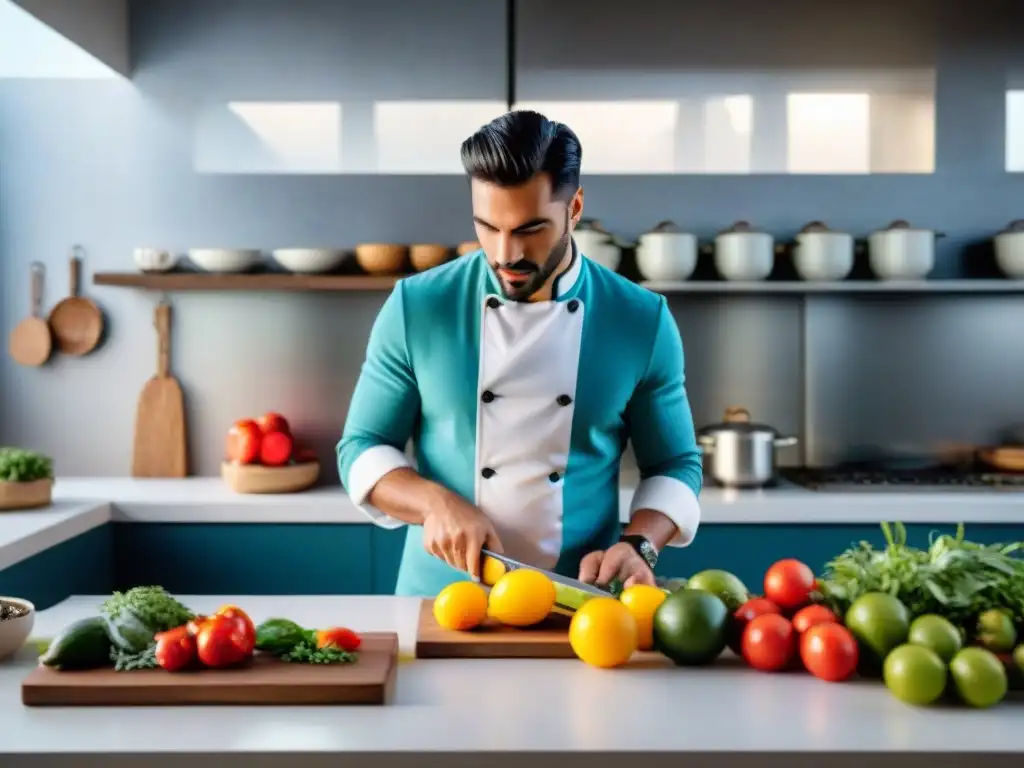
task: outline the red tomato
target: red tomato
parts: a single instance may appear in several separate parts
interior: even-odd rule
[[[156,642],[155,656],[158,666],[168,671],[177,671],[191,666],[197,658],[197,649],[194,637],[189,633],[188,626],[186,625],[168,631],[156,634],[154,638]]]
[[[813,572],[806,564],[794,559],[785,559],[777,562],[770,567],[765,575],[764,586],[765,597],[769,598],[784,610],[792,610],[801,608],[809,603],[811,594],[815,587],[815,578]]]
[[[198,635],[203,624],[209,620],[209,617],[202,615],[196,615],[192,620],[188,622],[186,626],[188,633],[194,637]]]
[[[796,612],[792,619],[793,625],[797,632],[802,634],[815,625],[823,623],[838,623],[839,619],[830,609],[823,605],[817,604],[813,604],[803,608]]]
[[[796,651],[796,634],[790,621],[781,615],[768,613],[758,616],[749,622],[743,634],[741,648],[743,657],[751,667],[763,671],[776,671],[786,668],[793,659]]]
[[[235,606],[228,605],[220,608],[213,618],[221,618],[236,622],[238,627],[250,653],[255,649],[256,631],[254,623],[248,615],[241,609]]]
[[[282,432],[271,432],[263,435],[260,450],[260,462],[267,466],[282,466],[288,463],[292,457],[293,439],[289,434]]]
[[[250,419],[244,419],[234,423],[228,432],[226,446],[227,460],[241,464],[250,464],[255,462],[259,456],[262,437],[261,431],[256,422]]]
[[[291,435],[290,426],[286,419],[280,414],[275,412],[269,412],[258,418],[257,422],[263,434],[267,434],[275,432],[280,432]]]
[[[760,615],[769,614],[780,614],[781,610],[776,604],[765,598],[753,598],[741,605],[734,613],[730,624],[729,641],[729,647],[737,656],[742,654],[741,644],[744,631],[749,622]]]
[[[827,622],[810,627],[800,638],[800,656],[804,666],[811,674],[820,679],[831,682],[839,682],[851,676],[857,667],[859,655],[858,644],[850,631],[838,623]]]
[[[343,651],[347,651],[351,652],[357,650],[361,644],[361,637],[351,629],[340,627],[331,628],[317,631],[316,635],[317,647],[322,648],[333,646]]]
[[[196,640],[199,660],[207,667],[226,667],[240,663],[252,655],[253,647],[245,635],[245,630],[236,619],[219,616],[215,616],[207,620],[201,627]]]

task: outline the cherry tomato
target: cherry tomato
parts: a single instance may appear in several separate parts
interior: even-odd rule
[[[228,433],[226,443],[226,453],[229,461],[241,464],[250,464],[255,462],[259,456],[262,437],[262,433],[258,424],[249,418],[234,423]]]
[[[776,604],[766,598],[752,598],[740,606],[733,614],[730,626],[728,646],[737,656],[742,654],[741,645],[743,633],[748,623],[761,614],[780,614],[781,610]]]
[[[858,644],[850,631],[840,624],[831,622],[826,622],[811,627],[802,634],[800,641],[800,657],[804,666],[811,674],[820,679],[831,682],[839,682],[851,676],[857,667],[859,655]]]
[[[352,652],[358,649],[361,644],[361,636],[349,628],[336,627],[323,630],[318,630],[316,634],[317,647],[322,649],[331,646],[338,648],[339,650]]]
[[[818,604],[814,604],[805,607],[796,612],[792,619],[793,625],[797,632],[802,634],[815,625],[823,623],[839,623],[839,619],[830,609],[823,605]]]
[[[236,622],[242,637],[248,645],[249,653],[255,648],[256,633],[255,624],[247,614],[241,609],[236,606],[227,605],[219,608],[213,618],[220,618]]]
[[[189,632],[188,626],[186,625],[168,631],[156,634],[154,638],[156,642],[155,655],[157,664],[162,668],[168,671],[177,671],[189,667],[197,660],[197,648],[195,639]]]
[[[806,564],[794,559],[784,559],[773,564],[766,573],[764,583],[764,595],[785,610],[793,610],[801,608],[809,603],[811,594],[815,587],[815,578],[813,572]]]
[[[748,623],[742,637],[741,648],[743,657],[751,667],[763,671],[776,671],[786,668],[795,657],[797,636],[790,621],[781,615],[768,613],[756,617]]]
[[[219,616],[215,616],[207,620],[201,627],[196,640],[199,660],[207,667],[226,667],[240,663],[252,655],[253,646],[245,635],[245,631],[238,619]]]
[[[267,412],[256,420],[263,434],[268,434],[274,432],[280,432],[286,434],[291,434],[289,423],[281,414],[274,412]]]

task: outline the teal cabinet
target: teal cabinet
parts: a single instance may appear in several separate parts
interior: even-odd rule
[[[114,525],[114,574],[119,589],[142,584],[158,584],[176,594],[373,594],[374,552],[371,526],[359,524],[224,524],[132,523]]]
[[[790,557],[804,561],[817,573],[821,573],[826,563],[848,548],[863,540],[878,548],[885,547],[884,535],[879,524],[852,525],[766,524],[706,524],[701,526],[693,543],[688,548],[666,548],[662,553],[656,571],[664,577],[687,576],[706,568],[720,568],[734,573],[754,592],[760,592],[765,572],[771,564],[780,559]],[[983,543],[1010,542],[1024,540],[1024,521],[1021,525],[967,524],[965,530],[967,539]],[[932,532],[956,534],[956,525],[907,524],[908,544],[927,548]]]
[[[0,571],[0,595],[19,597],[31,601],[38,610],[44,610],[74,594],[107,594],[114,588],[113,541],[111,526],[104,525],[55,546]]]

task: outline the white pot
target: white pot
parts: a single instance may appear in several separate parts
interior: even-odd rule
[[[774,237],[768,233],[753,231],[747,222],[738,222],[729,229],[718,234],[715,240],[715,261],[716,269],[723,278],[730,281],[763,281],[771,274],[775,261]]]
[[[597,220],[581,220],[574,231],[573,236],[579,251],[589,259],[600,264],[613,271],[617,270],[621,262],[621,250],[612,234],[606,231]]]
[[[934,249],[935,239],[943,235],[930,230],[912,228],[906,221],[894,221],[885,229],[874,232],[869,235],[869,262],[874,275],[883,280],[923,280],[932,272],[935,262]]]
[[[854,239],[852,234],[830,230],[822,222],[812,222],[804,227],[796,237],[796,242],[793,252],[794,267],[804,281],[839,281],[845,279],[850,273],[854,265]]]
[[[678,231],[672,222],[661,222],[651,231],[641,235],[636,249],[637,267],[643,278],[652,281],[685,281],[694,273],[697,262],[697,239],[695,235]]]
[[[1011,223],[1006,229],[995,236],[994,241],[994,248],[997,265],[1004,275],[1012,279],[1024,279],[1024,220],[1018,220]]]

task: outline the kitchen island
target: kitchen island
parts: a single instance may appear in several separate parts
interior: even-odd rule
[[[126,766],[210,768],[297,766],[501,767],[519,765],[541,768],[567,763],[599,768],[641,760],[645,768],[769,767],[846,766],[950,768],[981,760],[987,768],[1024,765],[1024,701],[1008,701],[984,712],[955,707],[912,708],[898,702],[877,682],[824,683],[802,673],[768,674],[752,671],[725,657],[711,667],[690,669],[660,665],[599,671],[574,660],[412,660],[419,600],[371,596],[178,596],[195,611],[208,612],[229,601],[248,609],[256,621],[283,615],[307,625],[344,623],[360,631],[397,631],[405,660],[400,664],[393,703],[380,707],[25,708],[20,702],[20,683],[37,661],[28,647],[0,667],[0,764],[13,768]],[[48,637],[70,621],[95,613],[102,596],[75,596],[38,615],[34,636]]]

